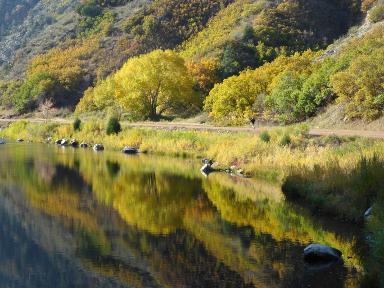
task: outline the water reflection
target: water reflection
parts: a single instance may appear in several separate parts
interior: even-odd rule
[[[354,230],[349,227],[340,227],[336,230],[327,222],[316,221],[307,212],[286,203],[278,187],[257,181],[241,179],[215,173],[206,179],[200,176],[197,161],[191,161],[140,156],[131,157],[114,153],[94,153],[88,151],[36,145],[21,144],[0,147],[0,183],[1,187],[0,214],[1,219],[0,260],[0,284],[9,287],[326,287],[358,287],[361,264],[355,248]],[[347,263],[329,267],[308,267],[303,263],[301,254],[304,246],[312,241],[326,243],[343,251]]]

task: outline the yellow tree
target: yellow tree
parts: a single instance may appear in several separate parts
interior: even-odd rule
[[[132,116],[141,118],[144,117],[154,120],[158,120],[164,113],[177,112],[183,109],[183,112],[193,106],[198,105],[199,98],[193,90],[193,81],[185,65],[184,60],[175,52],[168,50],[156,50],[148,54],[129,59],[125,65],[115,74],[115,94],[117,99],[123,108],[132,114]]]

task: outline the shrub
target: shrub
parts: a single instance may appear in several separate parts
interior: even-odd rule
[[[102,14],[102,10],[98,3],[96,1],[92,0],[88,1],[86,1],[86,2],[79,5],[76,9],[77,13],[82,16],[91,17],[96,17]]]
[[[266,143],[270,142],[271,137],[267,131],[262,131],[264,132],[261,132],[260,136],[259,136],[261,140],[262,141]]]
[[[108,122],[107,125],[106,131],[107,135],[117,134],[121,132],[122,131],[121,126],[117,117],[111,117]]]
[[[279,145],[282,146],[289,146],[291,143],[291,139],[290,135],[286,134],[284,134],[280,140]]]
[[[78,118],[76,118],[73,123],[73,127],[75,131],[80,131],[81,125],[81,120]]]

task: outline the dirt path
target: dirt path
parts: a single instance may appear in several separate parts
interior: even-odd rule
[[[242,133],[240,132],[249,133],[255,133],[257,134],[264,130],[275,129],[272,127],[257,128],[247,127],[226,127],[214,126],[206,124],[175,122],[137,122],[133,123],[129,122],[122,122],[122,126],[127,127],[147,128],[169,130],[191,130],[204,131]],[[384,131],[349,130],[335,129],[323,129],[311,128],[309,131],[309,135],[316,136],[328,136],[332,135],[348,137],[356,136],[377,139],[384,139]],[[32,119],[0,119],[0,123],[6,123],[24,120],[36,123],[43,123],[47,121],[44,119],[34,118]],[[72,120],[59,118],[49,119],[49,123],[72,123]]]

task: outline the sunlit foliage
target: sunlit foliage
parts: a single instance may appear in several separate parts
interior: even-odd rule
[[[87,81],[86,61],[91,57],[93,52],[97,49],[98,43],[96,39],[90,39],[80,45],[74,45],[67,48],[58,48],[50,50],[48,53],[35,57],[31,62],[28,68],[26,79],[21,86],[16,92],[13,100],[16,110],[20,112],[25,112],[34,108],[40,103],[47,99],[51,99],[56,106],[74,105],[78,100],[78,91],[83,83]]]
[[[147,117],[152,120],[160,117],[166,112],[185,110],[191,105],[198,105],[198,100],[193,90],[193,83],[192,79],[189,75],[183,59],[174,52],[168,51],[157,50],[146,55],[131,59],[115,74],[116,97],[124,109],[136,117]]]

